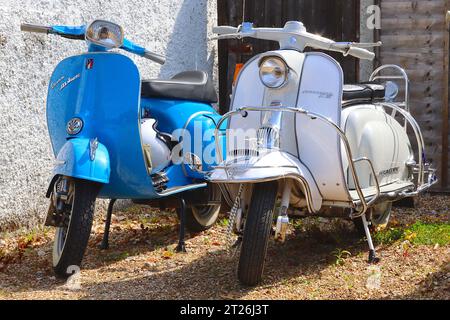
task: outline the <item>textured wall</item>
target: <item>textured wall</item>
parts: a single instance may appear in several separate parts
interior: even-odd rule
[[[124,27],[127,37],[155,52],[167,55],[167,63],[163,67],[138,57],[133,58],[139,67],[143,78],[167,78],[178,72],[190,69],[204,70],[215,74],[214,64],[216,55],[215,42],[208,42],[207,38],[212,27],[216,22],[216,1],[206,0],[95,0],[79,1],[57,0],[0,0],[0,201],[0,230],[10,227],[36,224],[45,216],[47,202],[44,195],[51,171],[53,159],[45,122],[45,102],[48,80],[55,65],[65,57],[83,52],[86,46],[84,42],[69,40],[53,36],[21,33],[19,27],[22,22],[46,24],[83,24],[98,18],[114,21]]]

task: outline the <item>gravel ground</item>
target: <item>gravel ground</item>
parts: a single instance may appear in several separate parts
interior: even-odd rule
[[[67,282],[56,279],[51,269],[52,230],[47,228],[34,232],[3,235],[0,239],[0,299],[443,299],[450,300],[450,246],[426,245],[412,245],[405,241],[376,246],[382,262],[376,266],[368,266],[367,261],[367,244],[357,239],[352,224],[338,220],[316,219],[301,220],[292,227],[286,244],[270,243],[263,284],[254,288],[247,288],[238,284],[235,274],[237,256],[227,249],[226,225],[223,220],[210,230],[199,234],[191,234],[187,242],[188,253],[178,254],[174,252],[177,241],[177,221],[175,213],[162,213],[143,207],[135,207],[125,212],[119,212],[114,216],[111,237],[111,248],[105,252],[98,249],[102,234],[102,217],[97,217],[81,273]],[[450,196],[426,196],[422,198],[418,209],[395,209],[392,225],[405,227],[416,220],[449,222]]]

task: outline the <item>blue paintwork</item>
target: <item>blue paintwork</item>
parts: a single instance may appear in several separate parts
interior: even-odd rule
[[[90,44],[88,53],[68,58],[59,63],[50,79],[47,103],[47,122],[54,154],[57,160],[53,175],[63,175],[104,183],[99,196],[105,198],[130,199],[153,199],[179,192],[179,189],[171,189],[185,186],[189,189],[204,187],[205,177],[201,174],[193,172],[182,164],[172,164],[164,170],[169,179],[168,191],[159,195],[154,189],[144,158],[140,135],[140,120],[145,108],[158,122],[157,130],[171,134],[174,130],[184,128],[190,117],[198,112],[206,112],[195,117],[203,131],[214,128],[220,117],[209,104],[189,101],[162,99],[140,99],[140,74],[132,60],[121,54],[108,52],[101,46]],[[74,117],[82,118],[84,125],[80,133],[74,136],[69,135],[66,131],[67,122]],[[76,27],[54,26],[54,32],[60,34],[79,35],[84,33],[86,26]],[[145,49],[125,39],[122,49],[140,55],[145,55]],[[99,143],[93,162],[90,157],[90,141],[96,137]],[[202,154],[202,149],[215,141],[212,139],[200,146],[198,154]],[[187,127],[193,137],[195,121]],[[204,164],[204,169],[210,169],[210,165]]]
[[[90,160],[90,143],[89,139],[83,138],[75,138],[67,141],[59,151],[56,164],[53,173],[55,175],[60,175],[69,176],[77,178],[101,183],[105,184],[109,183],[110,175],[110,162],[108,150],[104,145],[99,143],[95,156],[94,162]]]
[[[86,30],[86,26],[84,25],[82,26],[52,26],[52,32],[59,35],[82,36],[85,34]]]

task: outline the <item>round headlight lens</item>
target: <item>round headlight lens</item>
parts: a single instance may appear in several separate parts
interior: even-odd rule
[[[285,62],[281,59],[276,57],[270,57],[263,60],[260,65],[260,79],[264,85],[270,88],[277,88],[282,86],[286,82],[287,78],[288,69]]]

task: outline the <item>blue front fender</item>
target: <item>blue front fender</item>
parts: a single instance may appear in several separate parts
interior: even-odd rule
[[[95,157],[91,161],[90,143],[90,139],[84,138],[76,138],[67,141],[58,153],[55,167],[53,172],[54,176],[61,175],[72,177],[105,184],[109,183],[110,173],[111,171],[109,154],[107,148],[99,142],[96,150],[95,151]]]

